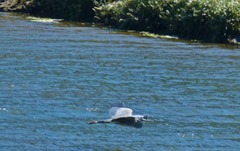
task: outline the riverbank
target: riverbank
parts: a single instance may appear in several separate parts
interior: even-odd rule
[[[238,44],[240,32],[240,3],[236,0],[231,1],[203,0],[169,0],[165,1],[151,0],[123,0],[110,3],[99,3],[95,8],[95,15],[99,22],[103,22],[107,25],[117,28],[131,30],[148,31],[154,33],[161,34],[176,35],[181,38],[188,39],[194,39],[203,41],[208,42],[227,43],[231,43]]]
[[[10,12],[16,12],[25,13],[36,16],[42,17],[53,18],[62,19],[70,21],[92,22],[94,17],[94,10],[93,12],[94,2],[91,0],[80,0],[82,1],[76,0],[70,0],[72,1],[64,0],[60,0],[62,1],[56,0],[50,0],[52,1],[46,0],[3,0],[1,1],[0,2],[0,10]]]
[[[2,3],[1,8],[6,11],[18,11],[44,17],[59,18],[73,21],[94,22],[103,23],[104,25],[119,29],[126,30],[146,31],[157,34],[161,34],[174,35],[184,39],[194,39],[207,42],[222,43],[240,44],[240,2],[237,0],[227,1],[223,0],[219,1],[215,0],[169,0],[165,1],[151,0],[107,0],[103,1],[83,0],[80,1],[76,0],[69,2],[67,0],[63,0],[60,2],[56,0],[49,1],[45,0],[6,0]]]

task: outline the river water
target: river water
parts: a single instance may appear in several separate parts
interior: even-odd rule
[[[240,49],[213,44],[205,44],[167,39],[142,37],[135,33],[123,33],[113,30],[67,22],[60,23],[33,21],[26,16],[6,13],[0,13],[0,131],[0,150],[85,150],[89,151],[108,150],[122,150],[126,151],[139,150],[149,151],[170,150],[176,151],[183,150],[207,150],[211,151],[228,150],[239,150],[240,144]],[[123,101],[127,106],[133,108],[134,113],[147,115],[156,122],[144,123],[142,129],[112,124],[87,125],[88,121],[93,119],[98,120],[109,118],[108,112],[109,104]]]

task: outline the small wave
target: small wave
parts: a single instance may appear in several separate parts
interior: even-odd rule
[[[5,108],[0,108],[0,111],[7,111],[7,109]]]
[[[100,110],[97,108],[86,108],[86,110],[90,112],[94,112]]]
[[[166,35],[161,35],[148,32],[140,32],[141,35],[145,37],[157,38],[170,39],[180,39],[176,36]]]

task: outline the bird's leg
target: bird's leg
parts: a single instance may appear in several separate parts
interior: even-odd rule
[[[142,121],[149,122],[154,122],[154,120],[149,119],[148,116],[145,115],[142,119]]]
[[[113,121],[111,119],[107,119],[107,120],[96,121],[96,120],[89,121],[88,124],[92,124],[103,123],[111,123]]]
[[[141,121],[148,122],[155,122],[155,120],[148,119],[144,119]]]
[[[88,124],[97,124],[99,122],[95,120],[91,120],[93,121],[89,121]]]

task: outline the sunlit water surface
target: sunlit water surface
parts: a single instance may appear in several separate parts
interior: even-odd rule
[[[34,22],[24,16],[5,13],[0,13],[0,131],[0,150],[102,150],[122,150],[126,151],[141,150],[147,151],[158,150],[207,150],[211,151],[228,150],[238,150],[240,146],[240,49],[221,46],[155,38],[140,37],[134,34],[123,34],[112,30],[70,23]],[[152,123],[145,123],[141,129],[111,124],[95,125],[87,125],[88,121],[94,119],[98,120],[109,118],[108,111],[109,105],[121,101],[133,109],[136,114],[145,114],[156,121]]]

